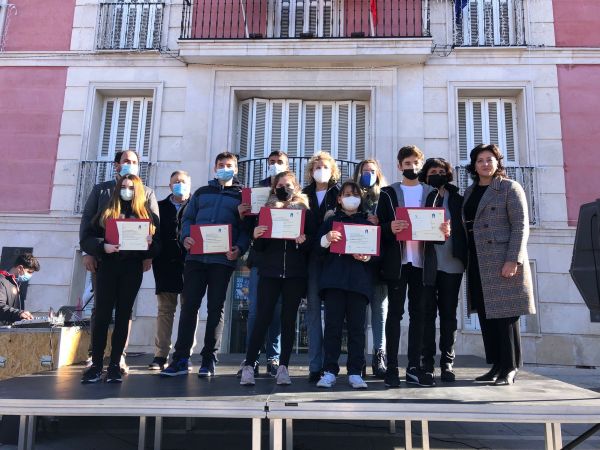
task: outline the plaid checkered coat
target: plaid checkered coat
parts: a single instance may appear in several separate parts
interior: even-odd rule
[[[493,179],[491,184],[482,197],[477,210],[473,226],[473,233],[468,238],[474,238],[479,264],[486,315],[489,319],[535,314],[535,307],[531,275],[527,250],[529,227],[528,208],[524,191],[518,182],[498,177]],[[501,273],[504,262],[518,262],[517,274],[511,278],[503,278]],[[474,184],[465,191],[463,206],[467,202],[472,192]],[[470,296],[468,296],[470,312],[472,308]]]

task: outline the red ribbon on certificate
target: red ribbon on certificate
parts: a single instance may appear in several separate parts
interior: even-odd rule
[[[190,225],[190,237],[194,240],[194,244],[190,249],[190,254],[221,254],[230,251],[232,246],[232,232],[230,224],[221,224],[215,225],[212,224],[208,225]],[[227,233],[228,245],[227,250],[223,249],[216,251],[205,245],[201,230],[201,228],[211,228],[211,231],[218,232]]]
[[[409,223],[409,227],[396,234],[396,241],[415,241],[418,239],[413,239],[413,233],[412,226],[410,218],[409,210],[423,210],[427,211],[443,212],[445,221],[445,208],[418,207],[397,207],[395,213],[396,211],[396,220],[403,220]]]
[[[106,220],[105,227],[105,242],[114,245],[119,245],[120,241],[117,223],[120,222],[142,222],[150,224],[150,219],[135,219],[131,218],[125,219],[118,219],[110,218]],[[148,235],[150,230],[148,226]]]
[[[350,224],[346,224],[342,222],[333,222],[332,227],[332,231],[338,231],[342,235],[342,239],[336,242],[332,242],[330,246],[330,252],[340,254],[348,254],[346,247],[346,227],[357,227],[364,228],[368,232],[373,232],[377,234],[377,238],[376,251],[372,252],[362,253],[374,256],[379,256],[380,250],[380,227],[374,225],[370,226],[366,225]]]
[[[295,240],[299,236],[304,233],[306,210],[302,209],[289,209],[273,208],[263,207],[260,211],[259,215],[258,226],[267,226],[267,229],[261,238],[269,238],[280,239]],[[284,237],[272,236],[273,228],[273,224],[272,211],[276,211],[276,214],[284,214],[284,212],[288,212],[291,214],[301,214],[301,220],[299,232],[297,236],[291,237]]]

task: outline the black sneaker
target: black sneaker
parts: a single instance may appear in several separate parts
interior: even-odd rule
[[[310,370],[308,379],[309,383],[317,383],[321,378],[323,374],[323,373],[322,369],[321,371],[317,371],[315,372],[311,371]]]
[[[386,387],[395,388],[401,387],[400,386],[400,380],[399,375],[398,368],[392,367],[388,367],[385,374],[384,379],[384,383]]]
[[[81,384],[89,384],[96,383],[101,381],[102,373],[102,366],[92,365],[83,372],[81,380]]]
[[[384,350],[378,350],[372,357],[372,373],[374,377],[381,379],[385,379],[387,368],[387,360],[386,355]]]
[[[236,376],[237,378],[241,378],[243,369],[246,364],[246,362],[245,360],[241,362],[240,369],[237,371]],[[255,361],[254,368],[254,376],[257,377],[259,376],[259,362],[257,361]]]
[[[452,365],[447,365],[441,369],[441,375],[440,377],[442,382],[455,382],[456,376],[453,370],[453,369]]]
[[[277,360],[271,360],[267,362],[266,369],[267,375],[271,376],[272,377],[276,377],[279,366],[279,361]]]
[[[122,382],[122,378],[121,369],[119,365],[120,364],[110,363],[107,370],[106,382],[109,383],[120,383]]]
[[[435,381],[433,372],[427,372],[421,368],[411,367],[406,369],[406,383],[418,385],[424,387],[431,387],[435,386]]]
[[[211,377],[215,375],[215,369],[216,363],[213,357],[203,357],[201,366],[198,373],[198,377],[202,378],[206,378]]]
[[[414,384],[419,385],[419,379],[421,371],[417,368],[415,367],[411,367],[406,369],[406,374],[405,378],[407,384]]]
[[[167,358],[159,357],[154,357],[153,361],[149,364],[148,369],[151,370],[164,370],[167,360]]]

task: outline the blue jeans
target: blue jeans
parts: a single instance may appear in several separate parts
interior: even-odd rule
[[[308,274],[307,307],[305,317],[308,339],[309,372],[320,372],[323,368],[323,329],[321,315],[321,298],[319,295],[319,279],[321,271],[321,261],[314,252],[309,259]]]
[[[380,350],[385,351],[386,342],[385,341],[385,325],[388,307],[387,290],[387,284],[377,283],[375,284],[373,300],[370,302],[371,314],[371,324],[373,339],[373,354]]]
[[[279,360],[280,353],[281,319],[281,296],[277,301],[270,326],[269,326],[265,343],[267,361],[275,360]],[[257,315],[258,293],[258,282],[259,276],[257,267],[252,267],[250,271],[248,301],[248,309],[247,332],[246,347],[247,347],[253,330]]]

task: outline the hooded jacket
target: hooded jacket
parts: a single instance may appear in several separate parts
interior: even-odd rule
[[[20,315],[23,311],[20,304],[19,286],[13,276],[5,272],[0,274],[0,322],[11,323],[20,320]]]

